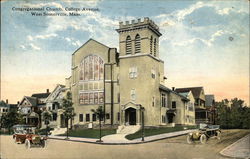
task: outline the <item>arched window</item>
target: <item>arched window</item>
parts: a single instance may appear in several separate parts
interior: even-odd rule
[[[127,36],[126,41],[126,54],[131,54],[132,52],[132,44],[131,37],[129,36]]]
[[[152,48],[153,46],[152,47],[153,43],[153,37],[151,35],[150,42],[150,54],[152,54],[153,50]]]
[[[82,104],[102,104],[104,96],[103,92],[103,88],[104,68],[104,62],[102,58],[96,55],[89,55],[84,58],[80,64],[79,71],[79,103]]]
[[[141,46],[140,37],[138,33],[135,37],[135,54],[138,53],[142,52],[141,51]]]
[[[154,40],[154,55],[156,58],[156,37]]]
[[[103,78],[104,68],[103,68],[104,63],[101,57],[99,57],[95,55],[90,55],[86,57],[85,57],[80,64],[80,68],[79,79],[84,81],[95,80],[102,80]]]

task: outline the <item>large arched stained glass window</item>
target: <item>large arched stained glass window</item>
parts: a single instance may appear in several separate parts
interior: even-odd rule
[[[80,64],[79,71],[79,102],[81,105],[90,104],[102,104],[103,102],[104,97],[103,90],[104,67],[104,62],[102,58],[96,55],[89,55],[84,58]]]
[[[90,55],[86,57],[85,57],[82,62],[81,61],[80,68],[79,79],[84,81],[95,80],[101,80],[103,79],[104,69],[104,63],[101,57],[100,57],[96,55]]]

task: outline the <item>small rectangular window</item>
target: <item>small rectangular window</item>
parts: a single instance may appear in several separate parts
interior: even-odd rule
[[[108,112],[106,115],[106,119],[110,119],[110,116]]]
[[[156,73],[154,69],[152,69],[151,72],[151,76],[154,80],[156,77]]]
[[[155,104],[155,97],[152,97],[152,105],[154,108]]]
[[[118,111],[117,116],[118,121],[120,121],[120,111],[119,113]]]
[[[88,114],[86,114],[86,122],[89,122],[90,120],[90,115]]]
[[[135,89],[132,89],[131,92],[131,100],[135,101],[136,99],[136,93]]]
[[[96,114],[92,114],[92,121],[96,121]]]
[[[83,122],[83,114],[79,114],[79,122]]]
[[[172,109],[176,109],[176,101],[172,101]]]

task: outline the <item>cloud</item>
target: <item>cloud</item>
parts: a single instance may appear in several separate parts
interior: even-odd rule
[[[83,44],[78,40],[74,42],[73,41],[72,45],[75,46],[79,47]]]
[[[26,48],[24,45],[20,45],[20,49],[21,47],[24,51]]]
[[[29,46],[34,50],[38,50],[37,51],[42,49],[32,43],[29,44]]]
[[[57,37],[58,35],[54,33],[50,34],[44,35],[38,35],[34,37],[37,39],[46,39],[54,37]]]
[[[27,38],[28,40],[33,41],[33,37],[30,35],[28,35]]]

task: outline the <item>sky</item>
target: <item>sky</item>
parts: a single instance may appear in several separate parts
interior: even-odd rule
[[[217,101],[227,98],[230,99],[237,97],[249,103],[249,1],[245,0],[239,1],[165,1],[161,0],[151,1],[125,1],[103,0],[99,1],[1,1],[1,100],[9,99],[9,103],[15,103],[23,98],[23,96],[30,96],[34,93],[40,93],[45,92],[47,88],[52,91],[57,84],[65,84],[65,78],[70,76],[71,72],[71,54],[89,39],[92,38],[110,47],[115,47],[119,49],[119,40],[118,33],[114,30],[119,27],[119,21],[129,21],[141,18],[148,17],[154,21],[160,28],[162,35],[160,38],[160,58],[164,60],[165,74],[167,78],[167,87],[188,87],[203,86],[206,94],[214,94]],[[64,8],[98,8],[98,11],[80,11],[81,16],[32,16],[30,11],[17,11],[12,9],[15,8],[27,7],[36,8],[41,7],[60,8],[64,11],[50,11],[50,13],[70,13]]]

